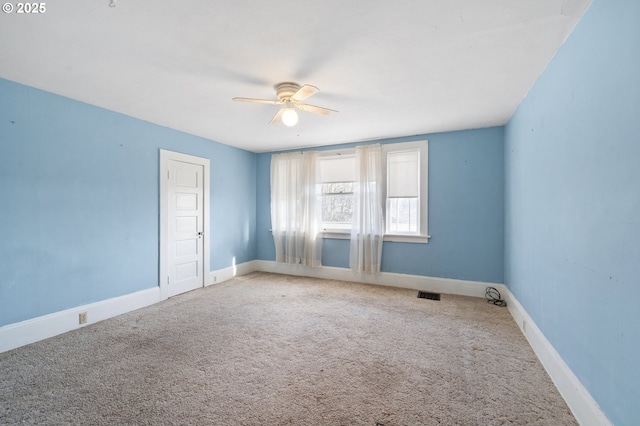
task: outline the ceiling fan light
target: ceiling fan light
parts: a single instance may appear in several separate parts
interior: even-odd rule
[[[291,127],[296,125],[298,121],[298,116],[296,112],[293,108],[287,107],[289,108],[285,108],[285,110],[282,116],[282,122],[287,126]]]

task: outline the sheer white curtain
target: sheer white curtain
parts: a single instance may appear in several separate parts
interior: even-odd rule
[[[382,149],[380,144],[362,146],[356,147],[356,183],[354,191],[354,209],[350,247],[350,266],[353,271],[372,273],[380,272],[380,268],[384,230],[383,205],[382,190],[383,186],[382,175]]]
[[[316,188],[316,166],[317,152],[313,151],[271,155],[271,216],[272,230],[276,251],[276,261],[295,264],[300,264],[314,267],[321,266],[321,251],[322,239],[319,233],[319,225],[320,203]]]

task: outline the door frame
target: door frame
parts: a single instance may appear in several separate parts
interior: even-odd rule
[[[203,184],[203,287],[208,285],[208,278],[210,274],[210,210],[209,206],[210,190],[210,159],[199,157],[177,152],[160,149],[159,180],[160,202],[159,227],[159,277],[160,299],[163,300],[167,299],[169,294],[168,287],[168,281],[169,277],[168,268],[168,220],[169,160],[179,161],[203,166],[204,171]]]

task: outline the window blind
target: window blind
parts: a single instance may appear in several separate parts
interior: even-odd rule
[[[355,182],[355,156],[332,156],[319,159],[319,183]]]
[[[388,165],[388,179],[387,198],[415,198],[419,197],[419,181],[420,155],[420,151],[405,151],[401,152],[390,152],[387,157]]]

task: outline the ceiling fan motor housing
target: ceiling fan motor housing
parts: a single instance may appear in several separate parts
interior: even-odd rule
[[[299,84],[291,82],[283,82],[275,85],[274,87],[277,93],[277,96],[280,101],[285,102],[289,101],[290,99],[301,87]]]

